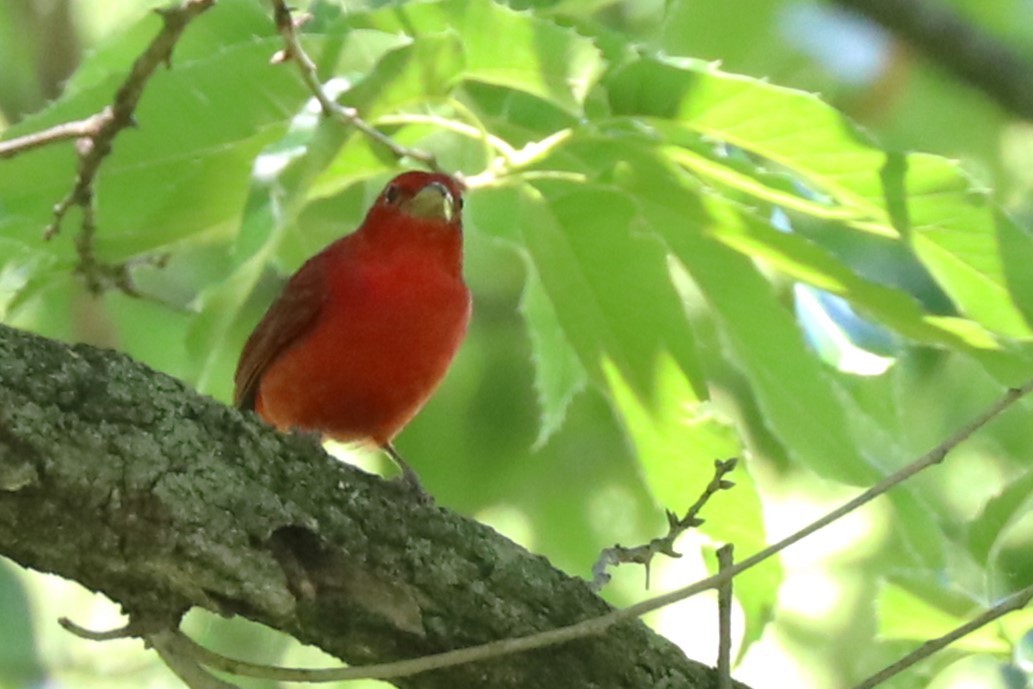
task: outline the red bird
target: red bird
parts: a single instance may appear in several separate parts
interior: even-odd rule
[[[293,275],[245,343],[235,376],[235,403],[242,408],[255,410],[264,420],[282,430],[298,429],[318,432],[334,440],[371,442],[383,447],[402,468],[406,479],[418,486],[417,477],[392,447],[391,441],[422,408],[442,380],[467,331],[471,308],[471,297],[462,277],[462,184],[448,175],[410,171],[395,177],[382,192],[359,228],[313,256]]]

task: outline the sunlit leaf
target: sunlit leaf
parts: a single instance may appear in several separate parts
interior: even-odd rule
[[[533,361],[535,365],[535,385],[542,411],[539,435],[535,446],[539,446],[557,431],[563,423],[568,406],[575,395],[583,389],[587,378],[584,368],[566,339],[563,330],[548,296],[534,272],[529,272],[521,302],[521,312],[526,322],[531,340]]]
[[[556,104],[575,114],[580,112],[583,99],[603,68],[600,53],[591,40],[558,25],[486,0],[445,0],[441,2],[412,3],[349,19],[349,23],[390,32],[403,31],[415,36],[447,31],[462,36],[466,62],[465,79],[521,90]]]
[[[919,643],[942,636],[968,621],[968,619],[956,617],[929,603],[905,588],[891,583],[885,583],[880,587],[877,600],[879,637],[889,640],[907,640]],[[1007,642],[991,627],[983,627],[955,642],[956,647],[976,652],[990,652],[997,653],[1008,650]]]
[[[715,461],[739,457],[739,469],[723,478],[736,484],[730,490],[718,492],[710,498],[699,515],[706,522],[697,529],[719,544],[732,543],[740,552],[751,553],[761,550],[766,545],[760,498],[742,457],[742,444],[733,427],[717,415],[710,404],[700,400],[678,366],[667,356],[662,356],[656,366],[656,380],[650,397],[642,398],[630,387],[615,367],[605,366],[612,396],[636,450],[645,480],[656,500],[671,513],[682,517],[715,475]],[[758,639],[771,615],[776,592],[782,578],[782,570],[776,559],[772,559],[736,580],[735,594],[742,607],[746,621],[742,650]]]

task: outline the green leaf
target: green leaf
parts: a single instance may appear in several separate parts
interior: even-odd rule
[[[211,36],[210,55],[193,61],[181,59],[171,71],[159,70],[149,84],[136,115],[140,128],[122,132],[109,158],[104,161],[97,182],[98,221],[97,252],[103,260],[118,261],[174,244],[193,234],[231,231],[246,194],[250,168],[257,153],[283,131],[284,124],[303,99],[303,88],[294,75],[267,66],[269,55],[277,49],[275,40],[250,40],[244,45],[228,46],[218,43],[218,36]],[[1,234],[36,241],[49,220],[50,208],[68,192],[74,180],[75,164],[69,148],[54,146],[4,163],[5,173],[0,179],[0,195],[9,201],[0,223]],[[81,117],[101,109],[124,76],[115,72],[74,93],[10,131],[11,135],[41,129],[57,122]],[[65,238],[57,238],[46,247],[69,261],[73,250]],[[65,232],[73,233],[79,216],[73,211],[65,221]]]
[[[985,505],[981,513],[968,527],[967,544],[974,559],[981,562],[988,561],[996,541],[1012,522],[1030,511],[1033,506],[1033,472],[1028,472],[1021,477],[1010,481],[1007,487]]]
[[[607,384],[602,362],[611,362],[639,395],[648,395],[654,383],[657,361],[667,352],[695,385],[702,379],[694,348],[693,337],[680,303],[667,274],[667,255],[657,240],[633,234],[632,221],[636,210],[628,197],[611,189],[557,181],[542,195],[526,188],[522,229],[527,252],[570,343],[591,379],[603,387]]]
[[[29,297],[43,287],[54,269],[54,258],[45,252],[20,242],[0,237],[0,320],[8,323],[20,305]]]
[[[995,228],[1000,217],[985,190],[976,190],[956,162],[934,156],[913,154],[908,157],[908,168],[905,183],[888,189],[901,195],[899,201],[907,203],[911,244],[917,254],[947,292],[962,313],[1009,337],[1029,337],[1031,331],[1008,288],[1001,251]]]
[[[880,376],[837,376],[834,384],[847,416],[851,434],[859,450],[872,466],[877,466],[884,475],[914,460],[922,450],[914,450],[915,443],[906,410],[900,409],[904,403],[893,392],[901,384],[900,375],[902,364],[898,362]],[[953,543],[948,543],[941,525],[927,501],[923,500],[921,491],[910,483],[895,488],[888,496],[894,511],[894,535],[899,541],[904,557],[897,557],[894,564],[899,568],[914,566],[939,572],[945,566],[947,548],[953,547]]]
[[[711,228],[740,221],[719,205],[706,203],[693,188],[675,183],[677,176],[658,164],[648,170],[640,159],[633,174],[621,175],[622,186],[639,200],[642,215],[653,231],[665,241],[702,293],[727,346],[749,378],[767,421],[792,454],[822,476],[848,482],[863,483],[874,475],[871,467],[858,453],[849,430],[844,408],[818,359],[807,348],[792,314],[778,301],[771,288],[750,261],[706,236]]]
[[[374,28],[387,32],[402,32],[419,37],[432,33],[451,31],[462,37],[467,64],[462,78],[526,92],[555,104],[574,115],[581,114],[584,98],[603,70],[601,54],[590,39],[526,12],[518,12],[488,0],[445,0],[441,2],[410,3],[352,17],[346,21],[353,26]]]
[[[1000,494],[988,501],[981,514],[969,527],[967,542],[970,551],[978,562],[987,563],[987,597],[995,598],[1011,593],[1027,586],[1033,571],[1029,561],[1028,554],[1033,543],[1033,473],[1027,473],[1020,478],[1010,483]]]
[[[715,461],[741,456],[743,448],[734,428],[719,416],[708,403],[700,400],[679,366],[668,356],[661,356],[657,364],[652,394],[647,398],[639,397],[614,365],[603,365],[613,400],[627,432],[635,447],[645,480],[656,500],[668,510],[682,516],[715,475]],[[733,543],[740,552],[755,553],[766,546],[761,500],[754,483],[741,459],[739,469],[723,478],[735,482],[734,488],[719,492],[709,499],[699,516],[707,521],[697,529],[719,543]],[[741,653],[760,636],[771,615],[778,587],[782,580],[782,568],[775,558],[736,578],[735,592],[745,615],[745,630]]]
[[[997,212],[1001,258],[1002,257],[1006,281],[1015,302],[1026,318],[1027,323],[1033,323],[1033,261],[1028,260],[1033,254],[1033,236],[1028,228],[1022,227],[1003,211]]]
[[[664,119],[666,128],[679,127],[714,141],[732,145],[755,156],[760,167],[773,165],[789,172],[814,191],[829,198],[850,227],[891,236],[904,236],[962,313],[1001,335],[1026,338],[1033,334],[1009,292],[995,228],[998,217],[987,194],[974,186],[956,163],[935,156],[890,154],[876,148],[842,115],[812,95],[744,77],[725,74],[707,65],[686,61],[677,64],[644,57],[615,70],[606,81],[612,109],[619,115]],[[831,213],[820,205],[801,203],[783,191],[749,186],[759,180],[723,172],[723,182],[765,200],[776,200],[780,192],[789,207],[827,217]],[[697,171],[702,167],[696,159],[683,161]],[[726,167],[715,151],[714,160]],[[717,174],[711,164],[706,174]]]
[[[1024,689],[1027,685],[1027,675],[1021,666],[1011,664],[1000,659],[1001,652],[985,653],[967,656],[952,663],[938,673],[925,685],[926,689]],[[960,644],[963,649],[967,644]]]
[[[374,119],[379,115],[414,103],[443,98],[449,93],[462,72],[465,47],[457,34],[448,32],[418,36],[409,44],[386,51],[372,70],[367,73],[362,80],[346,91],[342,99],[346,104],[357,108],[365,118]]]
[[[716,224],[711,235],[745,255],[761,260],[791,277],[847,299],[882,324],[915,341],[948,346],[963,350],[999,350],[1000,346],[992,334],[973,322],[965,324],[934,317],[927,313],[913,296],[901,290],[864,278],[818,245],[799,234],[783,232],[747,213],[742,213],[740,222]]]
[[[919,643],[943,636],[969,620],[953,615],[933,605],[901,586],[891,583],[882,583],[876,599],[879,637],[885,640],[904,640]],[[978,629],[954,642],[953,647],[972,652],[1006,653],[1010,646],[990,625]]]
[[[19,687],[38,686],[46,681],[47,671],[42,665],[32,624],[33,618],[30,612],[30,604],[22,583],[12,567],[6,561],[0,564],[0,608],[5,612],[0,617],[0,686]]]
[[[256,196],[252,207],[246,212],[241,232],[248,232],[249,226],[259,229],[269,237],[260,248],[239,263],[225,279],[202,290],[194,304],[198,314],[189,327],[186,338],[187,352],[191,361],[187,376],[198,390],[227,401],[232,399],[232,375],[235,358],[246,335],[246,330],[241,321],[246,317],[256,323],[260,316],[244,311],[242,307],[254,290],[283,232],[284,225],[277,221],[277,208],[272,200],[263,201]]]
[[[575,352],[566,338],[553,306],[532,265],[529,269],[520,305],[520,311],[525,320],[530,337],[535,376],[535,385],[541,410],[541,422],[534,448],[539,449],[562,425],[568,406],[575,396],[586,386],[587,375]]]

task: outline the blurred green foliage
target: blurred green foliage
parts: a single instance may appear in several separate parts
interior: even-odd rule
[[[664,529],[663,509],[683,512],[710,478],[714,458],[743,456],[735,489],[713,498],[700,533],[684,539],[685,563],[657,562],[653,582],[701,575],[715,544],[734,541],[742,558],[939,442],[1008,387],[1033,375],[1032,128],[1012,121],[860,19],[806,1],[591,0],[371,2],[315,0],[303,37],[329,90],[402,143],[425,149],[471,180],[466,213],[466,274],[476,298],[473,330],[443,388],[400,438],[400,447],[442,504],[485,520],[571,573],[585,575],[604,546],[645,542]],[[292,65],[269,64],[281,44],[263,2],[223,0],[188,28],[168,69],[154,75],[136,113],[141,127],[121,133],[99,176],[97,255],[109,263],[128,262],[144,300],[113,292],[91,298],[75,278],[75,213],[52,242],[40,238],[53,206],[71,186],[76,161],[69,145],[52,146],[0,163],[0,318],[50,336],[117,347],[226,401],[240,345],[284,280],[307,256],[354,227],[398,162],[355,132],[319,118]],[[781,686],[846,686],[1030,581],[1032,408],[1025,402],[937,469],[737,581],[739,677],[761,688],[776,671]],[[0,89],[6,138],[90,114],[104,105],[160,22],[137,2],[92,1],[0,4]],[[89,645],[54,629],[57,613],[98,626],[115,626],[111,609],[79,589],[5,566],[0,578],[0,686],[177,686],[149,655]],[[1030,618],[1019,613],[926,662],[887,686],[978,686],[1014,680]],[[193,613],[187,629],[213,648],[269,662],[328,662],[264,629]],[[1027,5],[1013,0],[958,4],[1023,55],[1033,51]],[[672,612],[654,622],[702,661],[713,659],[712,621]],[[618,605],[644,596],[642,573],[623,567],[606,593]],[[37,49],[57,25],[67,31],[52,57]]]

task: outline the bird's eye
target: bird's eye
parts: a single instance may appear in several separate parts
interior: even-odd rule
[[[457,209],[462,210],[464,206],[464,200],[462,196],[458,196],[456,200]]]
[[[393,205],[399,201],[401,197],[401,191],[396,185],[390,185],[385,189],[383,197],[386,203]]]

